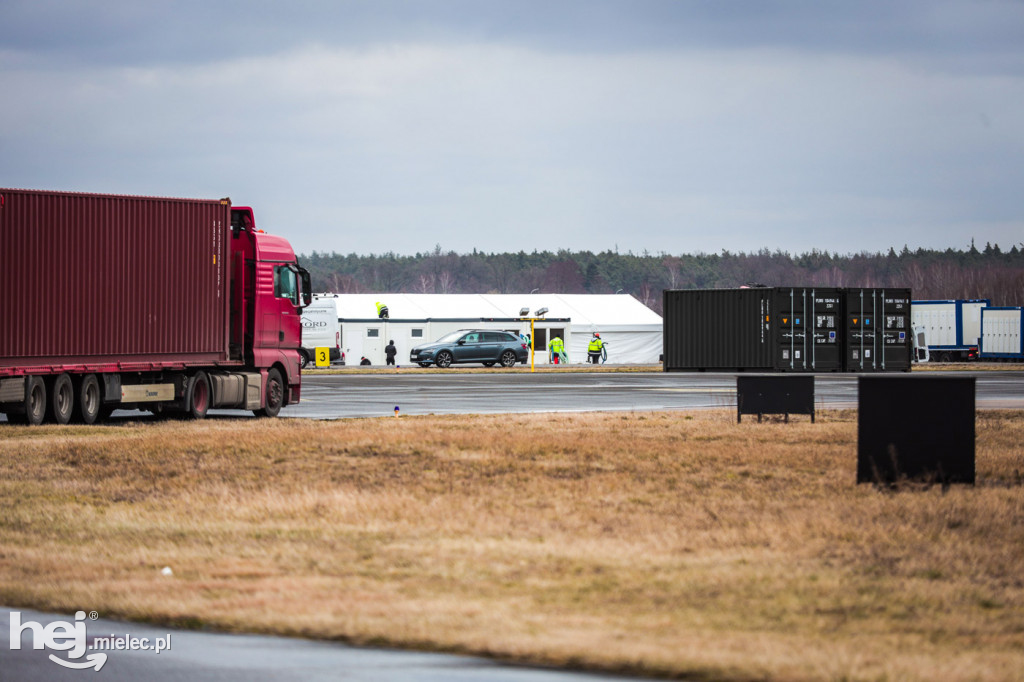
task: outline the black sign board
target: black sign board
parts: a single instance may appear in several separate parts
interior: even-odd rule
[[[859,384],[857,483],[895,483],[901,480],[934,481],[942,484],[975,482],[975,379],[971,377],[925,377],[863,376],[858,378]]]
[[[742,414],[757,414],[759,423],[763,414],[785,414],[787,423],[789,414],[809,414],[813,423],[815,418],[814,403],[814,375],[750,375],[737,377],[737,422],[741,422]]]

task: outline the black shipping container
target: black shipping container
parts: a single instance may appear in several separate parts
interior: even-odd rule
[[[852,288],[843,290],[844,308],[846,317],[844,370],[851,372],[877,372],[910,371],[913,355],[913,340],[911,330],[911,289]]]
[[[663,299],[664,339],[663,370],[668,371],[776,371],[780,372],[909,371],[912,354],[912,339],[909,332],[910,294],[909,289],[855,289],[796,287],[763,287],[757,288],[701,290],[665,290]]]
[[[664,347],[663,366],[666,371],[743,370],[786,371],[838,371],[842,370],[841,330],[842,324],[840,289],[788,288],[757,288],[704,290],[668,290],[664,292]]]
[[[723,289],[719,290],[664,290],[663,345],[664,350],[663,365],[665,370],[748,369],[771,369],[774,355],[768,322],[771,311],[771,289]]]

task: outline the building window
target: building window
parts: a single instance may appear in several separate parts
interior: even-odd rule
[[[379,337],[380,330],[375,328],[371,328],[367,329],[367,336],[372,338],[376,338]]]
[[[422,338],[423,336],[423,329],[412,329],[411,332],[411,337],[414,338]]]

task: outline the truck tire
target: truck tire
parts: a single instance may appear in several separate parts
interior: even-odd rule
[[[78,385],[77,398],[74,409],[74,421],[88,425],[95,423],[100,415],[102,398],[98,380],[95,374],[88,374],[82,377]]]
[[[275,368],[271,368],[268,372],[266,384],[264,389],[265,403],[265,407],[258,410],[254,410],[254,414],[259,417],[276,417],[279,413],[284,403],[285,387],[279,370]]]
[[[47,404],[47,395],[45,383],[41,377],[37,376],[27,376],[26,383],[24,406],[25,423],[32,425],[38,425],[42,423],[46,414]]]
[[[204,372],[200,371],[190,377],[187,384],[185,394],[185,415],[190,418],[199,420],[205,418],[212,401],[211,385],[207,376]]]
[[[66,372],[56,376],[49,387],[49,398],[48,415],[49,419],[58,424],[65,425],[69,423],[72,416],[75,400],[75,394],[71,378]]]

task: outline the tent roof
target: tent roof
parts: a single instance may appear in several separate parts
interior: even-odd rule
[[[528,307],[532,313],[543,307],[549,308],[546,318],[571,318],[573,325],[601,327],[622,326],[662,326],[662,318],[629,294],[598,295],[572,294],[338,294],[337,298],[339,319],[371,319],[376,317],[376,302],[380,301],[387,305],[391,319],[518,318],[520,309]]]

